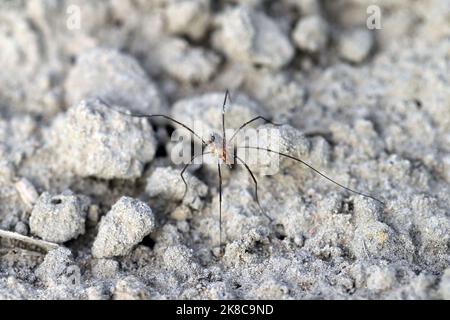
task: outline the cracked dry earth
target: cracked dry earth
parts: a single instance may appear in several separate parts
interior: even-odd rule
[[[450,7],[447,0],[416,1],[320,0],[227,0],[87,1],[16,0],[0,3],[0,299],[450,299]],[[216,167],[194,165],[187,170],[188,192],[184,198],[180,169],[169,160],[175,144],[169,138],[176,126],[167,121],[132,118],[107,108],[103,102],[123,111],[167,114],[187,123],[200,122],[209,129],[219,130],[222,99],[226,88],[230,88],[233,98],[227,110],[227,127],[234,128],[258,114],[286,124],[277,128],[283,151],[305,160],[340,183],[377,196],[387,204],[383,207],[374,200],[353,194],[331,184],[301,164],[280,158],[278,174],[262,176],[263,167],[253,166],[258,181],[260,202],[272,221],[261,215],[253,197],[253,183],[242,166],[223,171],[223,230],[226,254],[219,256],[219,197]],[[367,10],[372,4],[381,10],[382,29],[370,30],[366,27]]]

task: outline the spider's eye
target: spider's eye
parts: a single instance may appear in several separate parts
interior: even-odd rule
[[[215,141],[215,136],[213,135],[211,135],[210,141],[213,142]]]

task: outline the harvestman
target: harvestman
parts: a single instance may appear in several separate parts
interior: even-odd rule
[[[209,154],[212,154],[217,157],[217,165],[219,180],[219,242],[221,255],[223,253],[222,230],[222,185],[221,162],[229,165],[237,160],[244,166],[251,177],[255,187],[254,198],[261,211],[271,221],[273,220],[265,213],[260,204],[258,194],[258,183],[255,176],[248,165],[236,154],[235,149],[250,149],[259,150],[275,154],[299,162],[330,182],[346,190],[358,195],[375,200],[384,206],[384,202],[375,197],[350,188],[343,185],[330,178],[309,164],[302,160],[293,156],[267,148],[255,146],[234,146],[232,143],[240,131],[248,125],[258,120],[262,120],[275,126],[281,126],[262,116],[257,116],[243,123],[234,133],[229,140],[227,140],[225,130],[225,109],[227,101],[229,98],[229,91],[226,90],[222,108],[222,137],[216,133],[211,134],[210,138],[206,141],[189,127],[181,122],[169,116],[161,114],[152,114],[148,115],[144,114],[127,113],[113,108],[108,104],[102,100],[98,99],[101,103],[115,111],[128,116],[140,118],[154,118],[159,117],[171,121],[187,130],[202,142],[202,153],[198,155],[193,155],[189,163],[184,166],[180,174],[182,180],[185,186],[185,190],[183,198],[186,194],[188,187],[187,183],[184,177],[184,173],[196,158]],[[211,151],[205,152],[206,147],[210,147]],[[233,158],[231,163],[230,158]]]

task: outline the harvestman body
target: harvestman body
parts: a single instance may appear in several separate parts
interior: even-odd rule
[[[97,99],[106,106],[122,114],[133,117],[144,118],[149,118],[160,117],[173,122],[187,130],[202,142],[202,153],[192,157],[190,162],[185,165],[180,174],[185,187],[184,197],[186,194],[188,186],[183,174],[196,158],[204,155],[211,154],[217,158],[217,166],[219,178],[219,221],[220,251],[223,255],[222,228],[221,222],[222,220],[222,185],[221,162],[230,166],[237,161],[244,166],[253,180],[255,187],[255,201],[258,205],[262,213],[271,221],[272,220],[261,207],[258,196],[258,183],[253,173],[248,165],[240,158],[236,154],[236,149],[250,149],[259,150],[275,154],[293,160],[302,164],[312,170],[317,174],[338,186],[346,190],[364,197],[373,199],[383,205],[385,203],[375,197],[358,191],[345,186],[335,181],[316,169],[311,165],[300,159],[287,154],[276,151],[266,148],[255,146],[234,146],[232,143],[234,139],[241,130],[248,125],[258,120],[262,120],[275,126],[280,126],[280,124],[276,124],[264,117],[258,116],[249,120],[241,125],[234,133],[229,140],[227,140],[225,130],[225,107],[230,94],[227,89],[222,108],[222,136],[216,133],[212,134],[209,139],[206,141],[185,124],[169,116],[160,114],[153,114],[149,115],[129,113],[111,108],[110,105],[100,99]]]

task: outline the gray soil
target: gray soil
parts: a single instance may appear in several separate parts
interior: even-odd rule
[[[7,299],[450,299],[450,6],[447,0],[414,1],[410,0],[278,0],[152,0],[61,0],[1,1],[0,6],[0,298]],[[254,185],[243,166],[224,171],[222,226],[226,253],[219,255],[219,197],[216,167],[192,165],[185,176],[189,186],[186,197],[179,173],[183,167],[172,164],[169,156],[174,147],[169,135],[176,126],[163,119],[135,119],[120,112],[168,114],[186,123],[197,121],[211,129],[220,130],[221,103],[227,87],[233,98],[227,110],[227,127],[236,128],[258,113],[285,124],[277,128],[283,151],[303,159],[342,184],[382,199],[385,205],[335,186],[299,163],[280,158],[278,174],[265,176],[262,164],[252,167],[258,180],[260,202],[271,221],[261,213],[253,198]],[[381,29],[369,30],[366,23],[374,8],[380,8]]]

